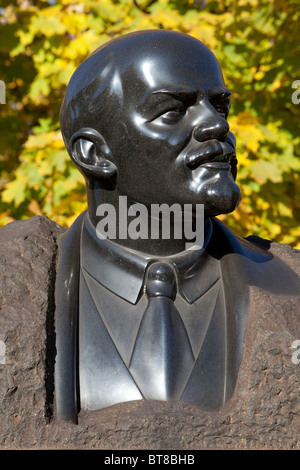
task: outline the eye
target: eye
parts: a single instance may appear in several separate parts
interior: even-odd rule
[[[230,106],[230,98],[221,96],[222,97],[217,97],[215,98],[210,100],[210,101],[212,105],[220,115],[222,118],[227,119],[228,117]]]
[[[182,92],[180,96],[173,94],[162,92],[152,95],[152,99],[149,118],[148,122],[152,122],[158,125],[172,125],[180,122],[180,121],[186,113],[189,108],[194,105],[197,99],[197,94],[183,94]]]
[[[186,111],[184,107],[177,107],[173,109],[171,109],[167,111],[161,115],[159,117],[163,123],[169,124],[173,124],[179,121],[185,113]]]
[[[228,108],[226,106],[216,105],[214,106],[216,110],[220,115],[222,117],[225,119],[227,119],[228,115]]]

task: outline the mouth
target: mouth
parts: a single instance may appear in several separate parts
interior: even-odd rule
[[[199,144],[196,149],[187,153],[185,161],[188,168],[195,170],[201,166],[214,167],[218,169],[230,169],[235,179],[237,170],[237,161],[234,144],[230,138],[223,142],[213,139]]]

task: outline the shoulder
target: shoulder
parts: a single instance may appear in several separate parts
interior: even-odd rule
[[[253,320],[256,328],[270,332],[279,330],[292,335],[296,339],[300,337],[300,324],[299,320],[300,302],[300,251],[284,244],[277,243],[255,236],[249,236],[243,239],[237,236],[218,220],[215,224],[218,244],[222,245],[221,258],[229,267],[226,271],[231,279],[236,279],[237,272],[240,286],[240,277],[244,282],[244,288],[249,294],[249,324]],[[235,295],[239,295],[239,290],[235,290]],[[252,329],[248,327],[248,332]]]
[[[288,245],[275,242],[252,235],[245,238],[245,240],[252,244],[253,244],[264,250],[266,250],[275,257],[279,259],[287,265],[292,269],[300,276],[300,250],[292,247]]]

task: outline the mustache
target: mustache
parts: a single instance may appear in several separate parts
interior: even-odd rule
[[[186,165],[192,170],[197,169],[200,165],[211,162],[229,163],[232,167],[236,167],[237,163],[235,147],[235,140],[233,136],[228,135],[225,141],[220,141],[213,139],[203,142],[197,142],[197,146],[188,152],[185,159]]]

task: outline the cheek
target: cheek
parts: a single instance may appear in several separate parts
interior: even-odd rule
[[[186,178],[185,169],[180,165],[178,166],[177,158],[189,140],[189,136],[186,130],[179,126],[168,126],[167,130],[149,123],[137,129],[133,126],[130,127],[124,123],[120,123],[117,133],[114,137],[112,144],[112,153],[114,158],[114,162],[117,166],[119,171],[118,182],[120,192],[137,197],[138,194],[145,199],[151,198],[155,200],[158,195],[167,194],[172,186],[174,192],[174,184],[179,192],[182,188],[183,182]]]
[[[175,159],[188,143],[192,134],[192,127],[187,115],[177,123],[171,125],[153,122],[145,122],[140,116],[136,115],[134,122],[118,121],[112,130],[109,139],[113,147],[113,155],[120,158],[135,156],[144,159],[158,160],[160,158],[166,158]]]
[[[147,137],[155,146],[155,143],[162,146],[166,150],[180,153],[190,139],[192,133],[192,129],[190,124],[186,118],[182,118],[180,121],[175,124],[151,123],[147,123],[142,126],[141,131],[141,135]]]
[[[150,133],[149,125],[147,129],[129,129],[127,127],[123,126],[113,155],[116,155],[118,162],[126,164],[125,160],[139,171],[143,165],[150,171],[154,164],[156,166],[164,165],[166,161],[171,162],[175,160],[186,142],[179,138],[178,134],[164,132],[156,126],[156,129],[152,127]]]
[[[119,170],[117,183],[119,192],[127,195],[130,200],[147,204],[168,202],[174,198],[182,190],[183,184],[182,178],[173,160],[172,164],[165,156],[164,153],[155,152],[152,154],[143,149],[135,154],[122,158],[119,165]],[[161,147],[158,149],[161,151]]]

